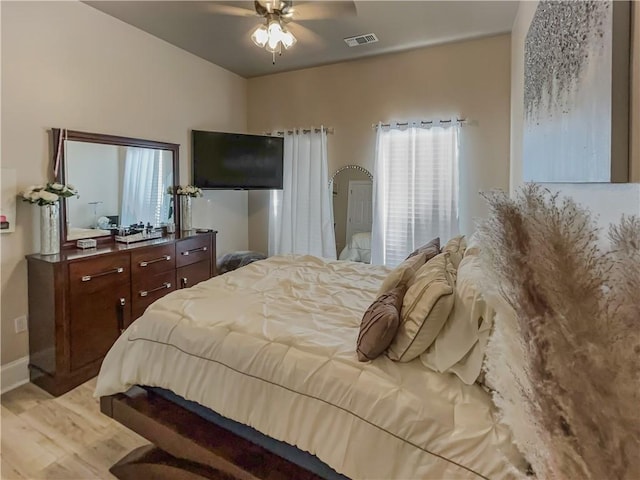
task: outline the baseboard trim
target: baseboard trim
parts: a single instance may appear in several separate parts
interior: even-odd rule
[[[3,394],[29,382],[29,373],[28,368],[29,360],[29,356],[26,356],[1,366],[0,371],[0,379],[1,389],[0,393]]]

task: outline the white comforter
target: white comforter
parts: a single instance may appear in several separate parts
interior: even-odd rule
[[[418,359],[409,363],[396,363],[383,356],[369,363],[358,362],[355,347],[360,320],[388,270],[383,267],[305,257],[273,257],[166,296],[156,302],[122,334],[103,362],[97,385],[97,397],[121,392],[136,384],[163,387],[266,434],[310,452],[347,477],[396,479],[513,478],[513,463],[522,468],[522,460],[513,447],[507,429],[496,421],[491,398],[478,386],[466,386],[453,375],[435,373],[424,367]]]

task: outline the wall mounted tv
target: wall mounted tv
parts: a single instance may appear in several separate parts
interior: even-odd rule
[[[277,137],[230,133],[192,130],[192,174],[194,185],[203,189],[283,189],[283,138]]]

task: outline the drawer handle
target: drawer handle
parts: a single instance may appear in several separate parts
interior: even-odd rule
[[[203,247],[190,250],[187,250],[183,252],[181,252],[181,255],[187,256],[191,253],[199,252],[200,251],[205,252],[207,251],[207,247],[205,246]]]
[[[83,282],[90,281],[94,278],[117,273],[121,273],[125,270],[124,269],[123,267],[119,267],[112,270],[107,271],[96,274],[82,276],[81,281]]]
[[[171,257],[170,255],[166,255],[152,260],[139,262],[139,266],[141,267],[145,267],[151,264],[162,261],[168,261],[172,258]]]
[[[149,294],[160,290],[167,289],[171,288],[172,284],[168,282],[164,282],[162,286],[146,291],[144,290],[139,292],[140,297],[145,297]]]
[[[121,334],[124,332],[124,308],[126,304],[126,299],[124,298],[120,298],[119,300],[117,320],[118,322],[118,328]]]
[[[183,289],[184,288],[186,288],[188,284],[188,278],[186,277],[182,277],[181,281]]]

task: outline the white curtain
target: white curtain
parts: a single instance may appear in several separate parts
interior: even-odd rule
[[[326,130],[322,128],[317,131],[313,129],[304,131],[300,130],[285,133],[284,144],[283,189],[271,191],[271,199],[269,225],[269,255],[286,254],[309,254],[315,256],[336,259],[336,251],[332,209],[328,182],[327,137]]]
[[[168,219],[171,196],[166,194],[168,183],[167,178],[172,173],[167,170],[167,165],[163,160],[161,150],[132,147],[127,147],[126,151],[123,184],[120,225],[129,225],[140,222],[149,222],[155,226]]]
[[[386,129],[378,124],[374,171],[372,245],[372,263],[394,266],[400,263],[416,248],[438,236],[445,241],[458,233],[458,126],[423,128],[419,126],[410,126],[402,128],[392,126]]]

